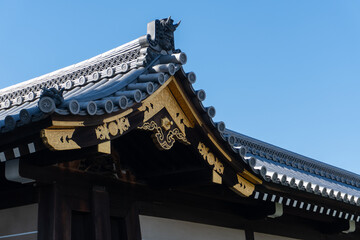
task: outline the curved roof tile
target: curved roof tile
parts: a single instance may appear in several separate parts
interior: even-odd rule
[[[166,44],[160,47],[159,43],[147,35],[114,49],[82,62],[16,85],[0,90],[0,133],[12,131],[18,126],[24,125],[44,118],[54,112],[61,115],[100,115],[125,109],[149,96],[165,82],[172,75],[176,74],[187,80],[186,84],[194,105],[216,133],[232,150],[238,154],[238,160],[242,161],[250,167],[254,173],[269,181],[289,187],[360,206],[360,176],[355,174],[303,156],[226,129],[224,122],[214,123],[212,119],[216,112],[214,107],[204,107],[202,103],[206,96],[205,90],[194,91],[192,85],[196,80],[196,75],[192,72],[185,74],[182,67],[187,61],[186,55],[179,50],[175,50]]]

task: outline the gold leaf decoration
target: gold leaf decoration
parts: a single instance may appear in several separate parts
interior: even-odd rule
[[[255,188],[254,184],[253,184],[246,180],[238,174],[237,175],[237,179],[238,183],[233,186],[232,187],[233,190],[242,196],[248,197],[249,196],[252,194]]]
[[[152,95],[146,100],[144,101],[142,105],[139,109],[140,111],[144,112],[144,122],[149,120],[163,109],[165,108],[169,114],[172,120],[182,132],[185,132],[185,127],[193,127],[193,124],[189,120],[179,105],[177,101],[174,97],[169,88],[165,87],[163,90]]]
[[[115,121],[114,121],[100,125],[95,129],[95,134],[96,132],[97,139],[104,140],[108,140],[110,139],[110,135],[112,136],[121,135],[130,128],[130,124],[128,119],[127,117],[123,117],[121,118],[115,119]]]
[[[221,175],[224,173],[224,167],[223,165],[214,154],[210,152],[208,147],[206,147],[204,143],[199,142],[198,146],[198,150],[199,152],[208,163],[209,165],[214,167],[213,170],[214,170]]]
[[[157,142],[158,147],[162,150],[167,150],[171,149],[175,142],[175,138],[186,144],[190,144],[183,133],[177,128],[174,128],[170,130],[164,132],[162,128],[162,127],[157,126],[159,125],[154,121],[149,121],[151,122],[146,122],[141,126],[137,127],[140,129],[150,131],[154,131],[154,136]]]
[[[52,150],[63,150],[80,149],[81,147],[74,141],[72,139],[75,129],[43,129],[41,132],[41,136],[44,143],[47,146]]]

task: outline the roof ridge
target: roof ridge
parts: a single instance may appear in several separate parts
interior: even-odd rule
[[[129,51],[129,50],[140,46],[140,39],[145,37],[143,36],[105,52],[71,65],[58,69],[49,73],[44,74],[40,76],[24,81],[14,85],[9,86],[5,88],[0,89],[0,95],[9,94],[7,93],[13,92],[22,88],[26,87],[32,83],[36,84],[42,82],[41,80],[45,81],[49,78],[53,78],[65,75],[72,72],[76,71],[84,67],[101,62],[119,54],[123,52]]]
[[[64,88],[68,90],[74,87],[74,85],[83,85],[86,81],[85,76],[89,76],[95,80],[99,79],[99,73],[95,76],[90,75],[98,72],[105,71],[109,68],[121,65],[120,66],[124,71],[130,69],[132,62],[136,61],[141,55],[140,50],[145,47],[147,47],[146,36],[143,36],[139,38],[91,58],[83,61],[38,77],[12,86],[4,89],[0,90],[0,109],[6,109],[23,104],[25,102],[32,102],[40,97],[43,88],[55,88],[57,89]],[[127,66],[121,66],[125,64]]]

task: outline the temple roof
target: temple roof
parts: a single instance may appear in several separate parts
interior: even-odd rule
[[[245,165],[257,176],[268,182],[350,204],[360,206],[360,176],[327,164],[280,148],[227,129],[223,122],[214,123],[212,119],[215,115],[215,109],[211,107],[205,107],[202,103],[206,95],[203,90],[194,90],[192,86],[196,79],[194,72],[185,73],[183,66],[187,61],[186,54],[175,49],[173,35],[177,25],[168,19],[153,21],[148,26],[148,34],[126,44],[82,62],[4,89],[0,90],[0,136],[11,132],[18,128],[35,123],[52,115],[63,116],[99,116],[123,111],[145,100],[155,92],[173,76],[183,82],[189,97],[197,110],[219,139],[236,154],[238,162]],[[19,156],[13,149],[7,150],[2,148],[0,155],[0,161],[10,160]],[[161,25],[164,29],[162,35],[156,28]]]
[[[153,58],[149,57],[150,54],[146,45],[145,36],[87,60],[53,72],[7,88],[0,90],[1,95],[0,100],[0,126],[2,132],[11,131],[17,126],[41,119],[50,113],[55,112],[62,115],[72,114],[87,115],[102,114],[117,111],[128,107],[134,102],[139,102],[155,91],[159,86],[179,69],[181,65],[186,63],[186,55],[182,53],[169,54],[165,52],[158,54]],[[41,96],[51,95],[51,92],[44,92],[44,89],[49,89],[56,90],[63,89],[63,99],[60,104],[48,106],[43,105],[38,102]]]
[[[255,170],[259,170],[259,172],[266,180],[300,189],[319,194],[326,197],[335,198],[339,200],[350,201],[350,197],[345,195],[346,193],[352,196],[360,196],[360,181],[360,176],[356,174],[330,165],[301,155],[278,147],[227,129],[224,133],[235,138],[234,148],[246,147],[247,151],[246,155],[248,164]]]

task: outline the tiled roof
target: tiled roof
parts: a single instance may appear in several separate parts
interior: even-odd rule
[[[88,60],[5,89],[0,90],[0,132],[12,131],[15,127],[39,120],[53,112],[63,115],[71,114],[78,115],[97,115],[114,112],[130,107],[135,102],[139,102],[152,93],[180,68],[188,60],[183,52],[164,51],[160,53],[152,52],[145,40],[146,36],[136,40]],[[46,95],[42,89],[64,89],[62,100],[57,105],[51,98],[51,91]]]
[[[292,152],[261,141],[230,130],[226,129],[224,135],[226,139],[232,139],[231,143],[236,150],[237,148],[243,157],[243,161],[247,163],[253,171],[267,181],[279,184],[325,197],[360,206],[360,176],[356,174],[298,154]]]
[[[186,55],[179,50],[175,50],[171,34],[161,35],[152,27],[164,24],[169,24],[169,20],[156,20],[148,26],[148,34],[124,45],[90,59],[31,80],[0,90],[0,135],[5,132],[9,132],[20,126],[33,123],[54,113],[61,115],[100,115],[119,111],[130,107],[135,103],[139,103],[154,92],[174,74],[186,80],[185,84],[189,90],[190,97],[200,113],[204,115],[207,122],[216,132],[216,136],[221,136],[238,155],[239,161],[242,161],[252,169],[254,173],[268,181],[333,199],[360,206],[360,176],[280,148],[226,129],[223,122],[215,123],[211,120],[215,115],[215,109],[211,107],[204,107],[201,102],[205,99],[206,94],[203,90],[195,91],[191,84],[195,82],[196,76],[192,72],[185,74],[182,67],[187,61]],[[172,25],[172,19],[169,29],[174,30],[178,25]]]

